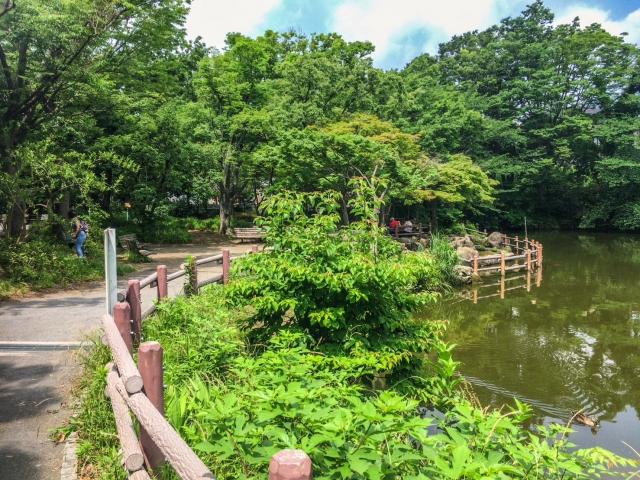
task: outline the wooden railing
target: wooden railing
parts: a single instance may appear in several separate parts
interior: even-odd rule
[[[102,322],[104,331],[103,342],[109,346],[114,362],[106,365],[107,370],[105,394],[110,398],[122,454],[122,465],[131,480],[145,480],[150,478],[146,469],[159,469],[167,460],[182,480],[215,479],[213,474],[164,418],[164,388],[161,344],[154,341],[141,342],[140,330],[142,320],[156,310],[156,303],[145,311],[141,311],[141,289],[146,287],[157,288],[157,302],[164,301],[168,296],[168,283],[187,275],[187,267],[168,275],[166,266],[160,265],[154,273],[142,280],[130,280],[126,288],[118,293],[118,302],[114,308],[113,315],[103,315]],[[312,478],[312,467],[310,458],[301,450],[287,449],[274,454],[269,463],[269,479],[288,480],[296,479],[308,480]],[[197,293],[198,288],[211,283],[227,283],[229,270],[232,260],[229,250],[225,250],[220,254],[195,261],[189,269],[192,293]],[[222,273],[201,281],[197,281],[197,266],[213,262],[222,262]],[[138,440],[129,410],[133,413],[139,424],[140,435]],[[132,354],[134,345],[138,346],[138,366],[134,362]],[[248,253],[258,253],[257,244]]]
[[[462,260],[473,266],[473,273],[477,275],[482,272],[487,272],[498,271],[504,276],[506,272],[523,269],[531,270],[541,265],[543,256],[543,249],[542,244],[526,237],[522,240],[518,236],[512,237],[502,234],[502,245],[512,248],[515,252],[515,255],[506,256],[505,253],[494,255],[480,256],[476,254],[472,260]],[[486,230],[483,232],[465,227],[466,230],[486,236]],[[517,263],[509,266],[505,263],[514,261]],[[488,264],[490,266],[480,267],[479,264]],[[518,264],[517,260],[523,260],[523,264]],[[495,261],[496,265],[492,265]]]
[[[401,225],[397,225],[393,227],[386,227],[388,233],[392,235],[396,240],[400,237],[406,237],[417,236],[420,240],[424,234],[424,229],[422,223],[417,225],[411,225],[411,231],[407,232],[404,228],[409,228]],[[428,230],[430,233],[430,225]]]

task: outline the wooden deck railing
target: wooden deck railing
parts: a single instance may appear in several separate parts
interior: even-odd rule
[[[480,256],[476,254],[472,260],[462,260],[473,267],[473,273],[477,275],[481,272],[499,271],[504,276],[506,272],[523,269],[531,270],[541,265],[543,257],[543,249],[542,244],[526,237],[522,240],[518,236],[512,237],[502,234],[502,244],[515,250],[515,255],[506,256],[504,252],[496,255]],[[487,234],[486,230],[483,232],[465,227],[466,230],[486,236]],[[489,263],[489,266],[483,267],[479,267],[480,263]],[[507,266],[507,262],[513,262],[517,263]],[[517,260],[523,260],[523,264],[518,264]],[[495,261],[496,265],[491,265]]]
[[[142,280],[130,280],[126,289],[119,292],[113,315],[103,315],[102,322],[104,332],[103,343],[109,346],[114,362],[107,364],[107,373],[105,393],[110,399],[122,452],[122,465],[130,480],[145,480],[150,479],[147,469],[157,469],[167,460],[182,480],[216,479],[213,474],[164,418],[162,347],[157,341],[141,342],[140,329],[142,320],[155,311],[155,305],[141,312],[141,289],[148,286],[157,289],[157,301],[164,301],[168,296],[168,283],[187,275],[187,267],[168,275],[166,266],[160,265],[154,273]],[[286,449],[274,454],[269,463],[269,480],[311,480],[311,459],[302,450]],[[227,283],[229,268],[232,261],[229,250],[225,250],[220,254],[198,260],[190,267],[192,286],[200,287],[212,283]],[[213,262],[222,262],[222,273],[200,281],[197,280],[197,266]],[[129,410],[133,413],[139,424],[141,437],[137,438]],[[138,366],[133,362],[132,351],[137,344]],[[257,245],[253,245],[248,254],[258,253]]]

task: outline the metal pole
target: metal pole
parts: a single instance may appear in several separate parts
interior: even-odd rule
[[[116,256],[116,230],[112,228],[108,228],[104,230],[104,247],[105,269],[106,299],[106,314],[113,315],[113,309],[117,301],[117,263]]]

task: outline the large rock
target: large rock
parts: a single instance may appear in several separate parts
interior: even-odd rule
[[[472,258],[477,255],[476,249],[463,246],[460,247],[456,249],[459,257],[464,261],[470,262],[474,259]]]
[[[503,238],[503,234],[500,234],[502,233],[495,231],[497,232],[493,232],[487,237],[487,241],[494,247],[498,247],[502,244]]]
[[[468,235],[467,234],[464,238],[463,246],[470,248],[475,248],[474,242],[473,242],[472,238]]]
[[[457,265],[456,267],[455,265],[455,270],[459,277],[462,283],[471,283],[472,279],[471,278],[473,274],[473,268],[468,266],[461,265]]]

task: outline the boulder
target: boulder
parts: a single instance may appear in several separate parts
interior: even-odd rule
[[[498,247],[502,244],[503,236],[501,233],[496,231],[497,232],[493,232],[487,237],[487,241],[494,247]]]
[[[463,260],[469,262],[473,261],[473,257],[477,255],[476,249],[463,246],[460,247],[456,249],[459,257]]]
[[[462,283],[471,283],[471,278],[473,274],[473,270],[472,267],[462,265],[458,265],[454,268],[459,277]]]
[[[464,237],[463,246],[470,248],[474,248],[475,247],[474,243],[472,239],[469,235],[467,235]]]

